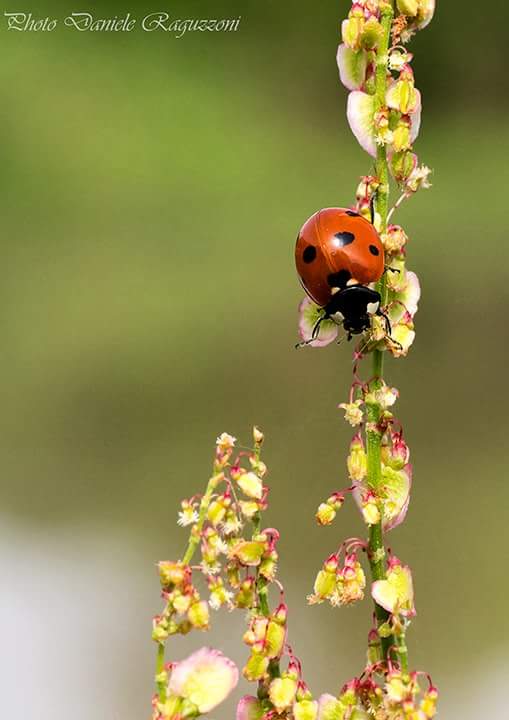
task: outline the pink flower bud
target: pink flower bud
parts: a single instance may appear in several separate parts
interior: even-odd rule
[[[260,720],[264,714],[264,710],[259,700],[252,696],[246,695],[241,698],[238,704],[236,714],[236,720]]]

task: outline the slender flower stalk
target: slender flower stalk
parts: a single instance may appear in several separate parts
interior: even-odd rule
[[[388,65],[388,54],[393,14],[392,2],[386,2],[381,8],[381,35],[376,54],[375,99],[375,112],[380,112],[386,104]],[[366,439],[367,455],[367,481],[376,494],[381,484],[381,435],[378,429],[381,413],[380,404],[374,403],[367,407]],[[376,208],[379,218],[379,229],[381,233],[386,233],[389,199],[389,172],[387,156],[387,145],[378,143],[376,161],[376,173],[379,185],[376,194]],[[383,537],[382,518],[379,522],[369,527],[368,557],[373,581],[385,579],[385,562],[386,556]],[[373,373],[372,390],[379,390],[383,384],[383,373],[384,355],[382,349],[373,349]],[[379,627],[387,622],[389,613],[375,602],[375,610],[377,621]],[[378,284],[377,289],[382,299],[381,302],[384,307],[387,301],[386,274],[384,273]],[[386,659],[392,643],[392,637],[390,636],[381,640],[384,659]]]

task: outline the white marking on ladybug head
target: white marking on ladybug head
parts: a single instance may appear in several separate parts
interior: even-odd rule
[[[376,314],[380,306],[380,304],[377,300],[377,302],[368,303],[367,306],[367,312],[368,314],[372,315]]]
[[[340,291],[340,288],[336,287],[332,287],[334,288],[331,288],[331,295],[334,295]]]
[[[344,316],[341,312],[337,311],[330,316],[333,321],[338,324],[342,324],[344,320]]]
[[[347,286],[348,287],[362,284],[356,279],[354,278],[349,279],[346,284]]]

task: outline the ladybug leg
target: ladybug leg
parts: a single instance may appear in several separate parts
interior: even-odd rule
[[[317,339],[319,333],[319,329],[322,322],[328,316],[322,315],[317,321],[314,326],[312,331],[311,338],[305,341],[296,344],[295,347],[297,349],[304,347],[310,344]]]
[[[386,333],[390,338],[391,336],[392,330],[390,320],[387,314],[386,314],[379,308],[375,314],[383,318],[385,322],[385,327]]]
[[[392,337],[392,330],[390,320],[388,316],[384,312],[379,309],[376,314],[384,318],[386,329],[386,334],[390,341],[395,345],[401,350],[403,350],[402,345]]]
[[[396,268],[393,268],[389,266],[385,265],[384,268],[384,273],[391,272],[400,274],[400,270]]]

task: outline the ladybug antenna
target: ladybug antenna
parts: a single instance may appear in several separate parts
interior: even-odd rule
[[[385,329],[386,335],[392,343],[396,346],[402,351],[404,347],[397,341],[392,337],[392,329],[389,317],[383,311],[379,309],[376,314],[384,318],[385,324]]]
[[[370,206],[371,224],[374,225],[375,223],[375,205],[377,197],[377,193],[378,192],[374,191],[371,196],[370,199]]]

